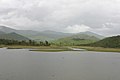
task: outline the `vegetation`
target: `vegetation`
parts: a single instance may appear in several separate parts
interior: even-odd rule
[[[98,47],[111,48],[120,48],[120,36],[119,35],[117,36],[109,37],[102,40],[98,41],[97,42],[85,45],[83,46],[89,46]]]
[[[99,40],[99,39],[93,36],[91,36],[84,34],[76,34],[78,35],[74,35],[69,37],[59,39],[55,41],[54,40],[52,44],[62,46],[77,46],[83,44],[87,44],[92,43]]]
[[[71,49],[66,48],[64,49],[41,49],[29,50],[31,51],[35,51],[48,52],[56,52],[67,51],[71,51]]]
[[[86,49],[86,50],[90,51],[94,51],[107,52],[120,52],[120,48],[109,48],[97,47],[84,46],[74,46],[74,48]]]
[[[50,43],[48,41],[42,42],[43,41],[37,42],[33,40],[29,40],[27,41],[23,40],[21,41],[15,40],[1,39],[0,40],[0,45],[17,45],[30,46],[50,46]]]

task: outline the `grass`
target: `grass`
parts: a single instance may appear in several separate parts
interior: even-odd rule
[[[4,45],[0,45],[0,48],[6,47]]]
[[[95,47],[83,46],[74,46],[75,48],[79,48],[88,50],[89,51],[93,51],[106,52],[120,52],[120,48],[107,48],[99,47]]]
[[[49,49],[54,48],[55,49],[62,48],[64,47],[52,46],[26,46],[16,45],[12,45],[10,46],[5,46],[9,49]]]
[[[70,51],[71,49],[66,48],[68,47],[62,46],[52,46],[54,45],[50,46],[28,46],[14,45],[7,45],[9,46],[5,46],[3,47],[7,47],[7,49],[30,49],[30,51],[36,51],[49,52],[55,52],[66,51]],[[3,46],[0,46],[2,49]]]
[[[10,46],[0,45],[0,48],[7,47],[7,49],[32,49],[29,51],[36,51],[49,52],[54,52],[67,51],[71,51],[73,50],[67,47],[70,47],[84,49],[88,50],[89,51],[93,51],[106,52],[120,52],[120,48],[110,48],[96,47],[82,46],[53,46],[55,45],[49,46],[26,46],[14,45]]]
[[[71,49],[66,48],[68,47],[60,46],[8,46],[7,49],[31,49],[28,51],[35,51],[48,52],[57,52],[66,51],[70,51]]]
[[[31,50],[29,51],[34,51],[47,52],[57,52],[66,51],[70,51],[70,49],[38,49],[36,50]]]

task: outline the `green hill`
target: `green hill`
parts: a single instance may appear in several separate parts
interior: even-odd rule
[[[53,43],[57,45],[76,45],[87,44],[92,43],[99,40],[99,39],[93,36],[91,36],[84,34],[78,34],[68,37],[62,38],[54,41]]]
[[[120,35],[116,36],[110,37],[104,39],[91,44],[88,44],[88,46],[100,47],[111,48],[120,48]]]
[[[14,33],[1,34],[0,35],[0,39],[4,39],[13,40],[29,40],[29,38],[23,36],[13,32]]]

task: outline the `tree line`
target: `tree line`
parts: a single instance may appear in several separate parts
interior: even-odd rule
[[[40,41],[28,40],[27,41],[25,40],[20,41],[16,40],[12,40],[4,39],[0,39],[0,45],[18,45],[31,46],[50,46],[50,43],[47,41],[42,42],[44,41]]]

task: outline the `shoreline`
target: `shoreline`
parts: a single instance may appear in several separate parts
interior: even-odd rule
[[[0,48],[2,48],[6,47],[6,49],[31,49],[28,51],[36,51],[49,52],[54,52],[67,51],[91,51],[104,52],[120,52],[120,48],[109,48],[97,47],[83,46],[27,46],[15,45],[9,46],[11,45],[7,46],[8,45],[4,46],[6,45],[0,45]]]
[[[85,49],[89,51],[93,51],[102,52],[120,52],[120,48],[109,48],[97,47],[84,46],[72,46],[75,48]]]

